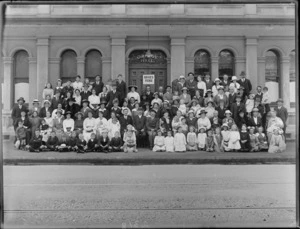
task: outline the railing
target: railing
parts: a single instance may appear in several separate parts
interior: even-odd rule
[[[6,13],[8,17],[16,16],[29,17],[33,16],[42,17],[49,16],[53,17],[70,16],[88,17],[99,16],[133,17],[138,16],[171,16],[204,17],[212,17],[210,16],[219,17],[227,16],[236,17],[251,17],[255,16],[260,17],[268,17],[272,16],[281,17],[294,17],[295,13],[295,8],[294,4],[178,4],[176,5],[168,4],[146,5],[148,4],[132,5],[121,4],[123,5],[8,5]]]

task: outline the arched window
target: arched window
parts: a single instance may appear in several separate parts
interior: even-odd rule
[[[13,104],[17,102],[15,101],[20,97],[24,97],[26,104],[29,100],[29,57],[28,53],[24,50],[20,50],[15,53],[13,61],[13,79],[14,83],[13,98]]]
[[[229,50],[222,50],[219,54],[219,58],[218,62],[219,68],[219,77],[221,77],[222,78],[224,74],[226,74],[230,77],[229,78],[235,74],[235,58],[233,53]],[[216,77],[218,77],[217,75]]]
[[[94,79],[96,75],[102,75],[102,57],[101,53],[97,50],[89,50],[91,51],[87,52],[85,59],[85,76],[86,78],[90,78],[90,80],[92,80]]]
[[[266,86],[268,87],[271,100],[271,102],[275,102],[280,95],[279,84],[280,86],[280,57],[279,53],[275,50],[269,50],[266,52],[265,61],[265,76]]]
[[[210,54],[205,50],[200,49],[200,50],[197,51],[194,56],[194,70],[195,76],[202,75],[200,76],[204,76],[206,73],[210,73],[211,69],[211,61]]]
[[[67,82],[65,81],[70,80],[72,81],[76,79],[75,78],[77,74],[77,56],[75,51],[71,50],[66,50],[61,54],[60,71],[60,75],[63,82]]]
[[[294,50],[290,53],[289,58],[290,56],[290,67],[289,71],[290,75],[290,100],[291,104],[290,105],[291,107],[295,107],[296,97],[296,93],[295,76],[295,50]]]

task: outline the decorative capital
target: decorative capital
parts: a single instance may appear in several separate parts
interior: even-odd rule
[[[49,46],[49,37],[37,37],[37,44],[35,45],[40,46]]]
[[[85,63],[85,57],[82,57],[78,56],[77,58],[77,62],[78,64],[83,63]]]
[[[11,57],[3,57],[2,59],[4,64],[12,64],[13,60],[13,58]]]

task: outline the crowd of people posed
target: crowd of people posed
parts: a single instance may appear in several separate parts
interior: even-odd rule
[[[151,87],[147,85],[140,95],[136,85],[127,86],[121,74],[114,80],[109,80],[105,86],[100,76],[95,76],[95,81],[91,82],[86,77],[83,83],[80,76],[76,76],[74,82],[69,81],[64,83],[59,78],[54,88],[50,82],[46,84],[42,94],[42,101],[35,99],[28,110],[23,97],[19,98],[12,111],[12,117],[16,136],[14,144],[17,149],[33,152],[50,151],[68,152],[73,151],[78,153],[95,152],[138,152],[138,148],[149,148],[154,151],[180,152],[191,151],[224,152],[251,152],[266,151],[270,153],[284,152],[286,147],[285,137],[288,115],[287,109],[283,105],[283,100],[279,98],[275,106],[271,105],[267,87],[257,86],[255,94],[252,90],[252,83],[242,71],[239,80],[235,75],[229,78],[226,74],[219,78],[212,80],[209,74],[195,77],[193,73],[189,73],[186,77],[182,75],[166,87],[160,86],[157,92],[151,91]]]

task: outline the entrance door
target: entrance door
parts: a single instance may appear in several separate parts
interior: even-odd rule
[[[148,85],[151,87],[151,91],[155,92],[156,91],[158,90],[159,86],[163,86],[165,89],[165,87],[167,83],[167,73],[166,69],[142,69],[136,68],[134,69],[130,69],[129,74],[129,85],[135,85],[138,87],[138,91],[140,94],[144,91],[145,91],[146,86]],[[146,74],[153,74],[154,76],[154,84],[143,84],[143,75],[145,75]]]
[[[165,87],[167,83],[167,61],[166,54],[159,50],[151,50],[152,56],[150,57],[146,57],[145,54],[147,50],[134,50],[129,56],[129,68],[128,85],[136,85],[140,94],[144,91],[147,85],[150,85],[151,89],[153,92],[158,90],[159,86]],[[154,84],[143,84],[143,74],[154,74]]]

